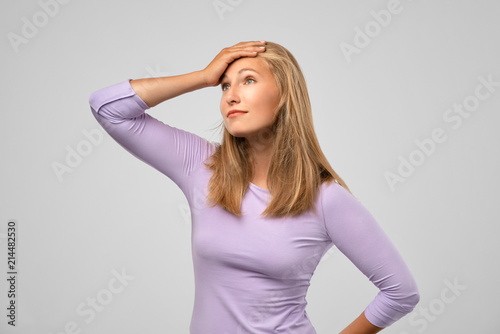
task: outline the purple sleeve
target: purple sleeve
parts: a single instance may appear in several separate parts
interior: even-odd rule
[[[130,85],[130,81],[126,80],[117,84],[101,89],[91,94],[89,101],[92,113],[103,128],[125,149],[135,156],[167,176],[178,185],[186,195],[185,188],[190,172],[206,159],[211,149],[211,144],[206,140],[192,133],[167,125],[145,113],[148,106],[135,92]]]
[[[335,183],[328,187],[323,196],[323,210],[327,232],[338,249],[380,290],[374,299],[366,308],[364,312],[369,322],[378,327],[386,327],[390,325],[412,311],[420,298],[416,283],[409,269],[398,251],[385,233],[366,208],[343,187]]]

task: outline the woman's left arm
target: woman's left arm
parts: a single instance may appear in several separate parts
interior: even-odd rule
[[[351,333],[362,334],[376,333],[392,324],[413,310],[419,299],[419,292],[415,281],[407,265],[391,241],[367,209],[343,187],[334,183],[325,186],[322,195],[323,214],[327,231],[335,246],[350,259],[350,260],[380,291],[369,305],[365,308],[364,312],[345,329],[340,333],[345,334]]]

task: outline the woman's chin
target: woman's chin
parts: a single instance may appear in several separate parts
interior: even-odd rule
[[[234,129],[227,129],[228,131],[233,137],[244,138],[248,135],[247,132],[243,131],[239,131]]]

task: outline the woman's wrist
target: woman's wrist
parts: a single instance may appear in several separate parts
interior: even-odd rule
[[[364,313],[365,312],[362,312],[359,317],[354,320],[351,324],[342,331],[341,330],[340,334],[372,334],[377,333],[383,329],[384,328],[377,327],[368,321]]]

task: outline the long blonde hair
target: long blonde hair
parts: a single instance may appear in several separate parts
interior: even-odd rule
[[[264,58],[274,76],[280,96],[275,122],[271,129],[263,129],[259,135],[259,140],[266,141],[273,140],[273,151],[267,177],[267,183],[271,197],[270,203],[261,215],[274,218],[299,215],[311,209],[315,212],[314,204],[320,185],[324,182],[336,182],[349,191],[348,187],[332,168],[321,150],[314,130],[310,100],[304,76],[294,56],[284,47],[276,43],[266,42],[266,52],[259,53],[257,57]],[[241,203],[253,174],[252,158],[245,138],[233,137],[224,126],[222,142],[205,165],[213,171],[208,188],[208,199],[212,206],[219,205],[237,216],[241,216]]]

